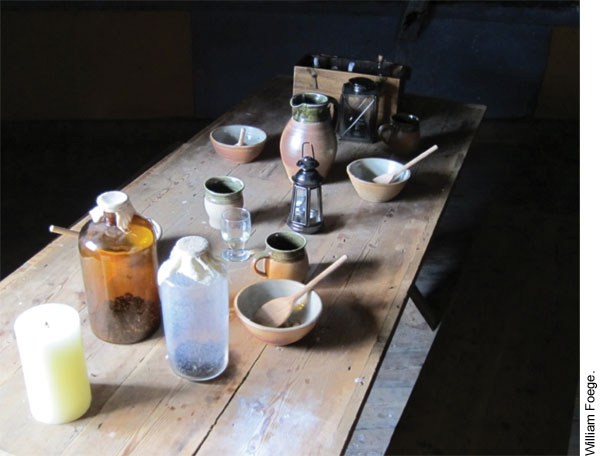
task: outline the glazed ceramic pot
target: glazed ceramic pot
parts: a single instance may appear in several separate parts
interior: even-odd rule
[[[335,133],[337,125],[337,102],[333,98],[317,93],[304,93],[295,95],[291,98],[290,103],[292,107],[292,116],[283,130],[280,143],[280,151],[283,164],[289,179],[299,170],[297,163],[302,157],[303,143],[310,143],[314,150],[314,157],[319,163],[317,170],[321,176],[325,178],[334,162],[337,151],[337,138]]]
[[[205,209],[209,218],[209,224],[212,228],[220,230],[221,218],[221,214],[226,210],[235,207],[243,207],[244,202],[242,192],[244,188],[244,184],[242,180],[231,176],[220,176],[208,178],[204,184],[205,193],[204,202]]]

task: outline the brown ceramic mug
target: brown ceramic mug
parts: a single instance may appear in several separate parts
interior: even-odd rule
[[[412,114],[398,113],[391,116],[390,122],[380,125],[378,129],[378,136],[396,153],[405,155],[414,152],[417,147],[420,140],[420,119]]]
[[[266,249],[262,252],[254,255],[252,266],[254,270],[258,275],[271,279],[275,278],[296,280],[303,283],[307,275],[309,262],[305,247],[307,241],[303,236],[297,233],[289,231],[290,232],[275,232],[266,237]],[[259,269],[259,262],[264,259],[264,270]]]

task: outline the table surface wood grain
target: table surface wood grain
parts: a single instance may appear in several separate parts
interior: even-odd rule
[[[268,346],[252,337],[230,311],[230,362],[224,374],[211,381],[196,384],[177,377],[169,367],[162,330],[146,341],[132,345],[111,345],[91,334],[75,238],[62,235],[0,283],[0,451],[16,455],[39,455],[270,454],[338,454],[343,452],[404,305],[439,217],[486,108],[404,94],[399,109],[421,116],[422,149],[437,143],[441,149],[415,167],[412,178],[400,196],[388,203],[369,203],[358,198],[345,174],[346,165],[358,157],[391,155],[384,144],[340,143],[334,168],[323,188],[325,231],[307,237],[311,277],[344,253],[350,260],[316,288],[324,301],[324,311],[315,329],[301,341],[286,347]],[[125,187],[137,211],[161,224],[164,234],[158,245],[159,260],[164,260],[177,238],[192,234],[206,236],[217,254],[224,248],[218,232],[209,227],[203,204],[203,181],[214,175],[235,175],[245,182],[244,198],[254,220],[248,248],[262,250],[267,233],[284,229],[292,190],[279,158],[279,137],[291,114],[289,101],[292,91],[291,77],[277,78],[210,125]],[[65,302],[80,311],[84,345],[93,398],[90,410],[80,420],[60,426],[37,423],[29,412],[18,353],[12,329],[16,316],[28,308],[46,302]],[[254,162],[237,166],[216,156],[209,141],[209,130],[220,124],[249,124],[265,129],[269,137],[264,151]],[[248,284],[259,280],[247,262],[230,267],[230,296]],[[77,229],[86,221],[85,217],[72,228]]]

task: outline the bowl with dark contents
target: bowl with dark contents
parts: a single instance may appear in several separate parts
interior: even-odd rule
[[[250,333],[260,340],[268,344],[281,346],[293,343],[301,339],[313,329],[322,311],[322,301],[317,292],[313,291],[299,299],[292,313],[284,325],[280,327],[269,327],[256,323],[253,319],[254,314],[263,304],[275,298],[290,296],[301,289],[305,285],[300,282],[286,279],[270,279],[254,283],[244,288],[234,297],[234,309],[239,319]]]

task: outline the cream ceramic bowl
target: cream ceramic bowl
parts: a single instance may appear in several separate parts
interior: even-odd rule
[[[411,175],[410,170],[406,170],[392,182],[388,184],[378,184],[372,181],[375,177],[399,170],[404,164],[392,160],[381,158],[364,158],[353,161],[347,166],[346,171],[355,190],[362,199],[373,202],[384,202],[392,199],[399,194],[406,184]]]
[[[228,125],[218,127],[211,131],[210,138],[212,144],[217,154],[223,158],[238,163],[247,163],[255,159],[262,151],[266,142],[267,134],[259,128],[247,125]],[[243,145],[237,145],[242,128],[245,128],[245,133]]]
[[[293,326],[276,328],[264,326],[256,323],[252,320],[252,316],[261,305],[274,298],[290,296],[304,286],[302,283],[286,279],[271,279],[258,282],[248,286],[240,291],[234,299],[234,309],[238,317],[244,325],[255,337],[268,344],[275,345],[288,345],[301,339],[313,329],[322,311],[322,301],[319,295],[314,291],[310,292],[308,300],[302,309],[294,311],[288,320]]]

